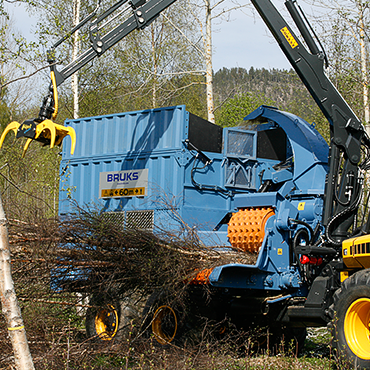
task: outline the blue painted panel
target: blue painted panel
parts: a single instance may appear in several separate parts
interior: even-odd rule
[[[90,161],[78,161],[70,163],[62,179],[60,196],[62,200],[67,198],[67,193],[64,189],[71,189],[71,197],[80,205],[94,204],[99,208],[104,208],[109,211],[115,211],[122,210],[123,208],[140,210],[152,208],[166,208],[165,203],[170,201],[174,202],[182,196],[182,186],[184,179],[184,171],[183,167],[179,166],[175,157],[175,151],[170,153],[162,153],[161,155],[141,157],[133,159],[129,157],[124,156],[118,159],[108,158],[104,160],[92,158]],[[149,178],[148,195],[145,197],[133,197],[113,199],[99,199],[99,177],[101,172],[118,171],[135,168],[140,169],[148,168],[149,173]],[[68,205],[63,200],[60,207],[60,213],[68,213],[72,211],[72,205]]]
[[[285,131],[293,151],[294,159],[294,173],[293,180],[297,188],[303,192],[313,190],[321,194],[324,193],[325,178],[327,171],[327,167],[329,151],[329,147],[325,141],[315,128],[299,117],[289,113],[280,111],[274,108],[265,106],[261,106],[253,112],[248,115],[244,120],[253,120],[262,117],[269,121],[274,122]]]
[[[260,207],[276,207],[278,200],[282,198],[278,193],[274,192],[269,192],[265,193],[243,194],[236,195],[235,200],[235,205],[237,208]]]
[[[213,163],[204,170],[196,170],[193,165],[204,167],[203,162],[194,159],[197,154],[186,149],[184,142],[188,134],[188,114],[183,106],[167,108],[66,121],[69,125],[75,128],[77,136],[77,148],[74,156],[70,156],[68,144],[64,149],[61,167],[65,169],[60,188],[60,214],[74,213],[74,204],[84,207],[88,205],[100,210],[111,211],[128,211],[155,210],[155,225],[159,228],[179,228],[179,220],[191,225],[199,225],[207,230],[212,230],[230,208],[230,200],[213,189],[204,191],[196,188],[192,182],[192,170],[195,179],[208,186],[223,188],[222,153],[212,153]],[[128,197],[104,199],[99,199],[99,177],[101,172],[133,170],[131,169],[148,169],[148,194],[144,197]]]
[[[185,106],[172,107],[102,116],[85,118],[73,120],[67,120],[65,124],[74,128],[76,132],[77,141],[74,155],[70,156],[70,142],[66,141],[63,150],[63,159],[91,158],[93,156],[101,156],[125,154],[135,152],[146,153],[155,150],[174,148],[180,148],[183,146],[182,141],[185,137],[186,124],[188,120],[188,114],[185,109]]]

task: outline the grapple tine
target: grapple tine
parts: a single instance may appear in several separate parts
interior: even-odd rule
[[[67,130],[67,132],[66,136],[69,135],[71,139],[71,156],[74,152],[76,147],[76,131],[71,127],[66,127],[62,126]]]
[[[6,136],[10,131],[14,131],[15,135],[17,135],[17,131],[20,126],[19,122],[13,121],[11,123],[7,125],[7,126],[3,132],[0,138],[0,149],[2,146]]]
[[[69,135],[71,139],[71,150],[70,152],[72,156],[73,154],[75,149],[76,143],[76,135],[75,130],[71,127],[64,127],[66,128],[68,132],[67,135]]]
[[[55,124],[56,129],[57,133],[57,140],[55,144],[56,145],[60,145],[62,141],[66,136],[70,136],[71,138],[71,155],[73,155],[75,149],[76,141],[76,135],[75,130],[71,127],[62,126],[57,124]]]
[[[39,123],[36,127],[36,131],[35,140],[36,140],[40,137],[41,133],[43,137],[50,140],[50,148],[53,148],[55,144],[56,136],[56,127],[57,125],[50,120],[44,120],[43,122]],[[49,131],[50,134],[47,134],[46,131]]]
[[[32,139],[28,138],[25,145],[24,146],[23,152],[22,154],[22,158],[24,158],[29,146],[32,141]]]

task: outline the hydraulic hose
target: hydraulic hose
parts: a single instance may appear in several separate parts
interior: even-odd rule
[[[330,230],[335,221],[336,221],[348,213],[350,213],[354,211],[359,206],[362,196],[363,191],[362,186],[363,182],[361,177],[358,182],[358,185],[360,190],[357,195],[357,199],[354,201],[352,205],[344,209],[336,215],[333,216],[329,222],[326,227],[325,234],[326,239],[332,244],[337,247],[339,247],[342,245],[342,241],[336,241],[332,238]]]
[[[293,219],[289,218],[289,222],[290,222],[304,226],[309,230],[310,235],[310,239],[306,241],[308,241],[311,244],[313,241],[315,234],[314,236],[314,232],[311,226],[307,223],[301,220]]]

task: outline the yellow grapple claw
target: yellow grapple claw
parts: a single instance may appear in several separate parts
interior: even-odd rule
[[[55,123],[48,119],[47,119],[39,123],[38,123],[33,120],[28,120],[21,124],[17,122],[13,122],[8,125],[2,134],[0,140],[0,149],[6,136],[9,131],[14,131],[17,138],[25,137],[28,138],[24,147],[22,157],[24,157],[26,152],[29,147],[30,143],[34,140],[41,142],[45,145],[50,145],[50,149],[56,145],[60,145],[67,134],[71,137],[71,154],[74,153],[76,142],[76,135],[74,129],[70,127],[66,127]]]
[[[76,141],[76,135],[75,131],[72,127],[68,127],[56,124],[55,125],[55,126],[57,134],[57,139],[55,145],[60,145],[62,141],[65,137],[69,135],[71,139],[71,150],[70,152],[72,156],[73,154],[75,149]]]
[[[46,139],[50,140],[50,148],[53,148],[55,144],[56,136],[56,124],[50,120],[44,120],[43,122],[39,123],[36,127],[36,134],[34,140],[36,140],[40,137],[41,133],[44,139]]]
[[[73,154],[75,149],[76,139],[76,135],[74,129],[70,127],[66,127],[55,123],[50,120],[45,120],[36,126],[36,131],[35,140],[37,140],[41,135],[43,139],[47,139],[50,140],[50,148],[52,148],[56,145],[60,145],[65,137],[68,135],[71,137],[71,154]]]
[[[8,125],[3,132],[0,138],[0,148],[1,148],[6,136],[10,131],[14,131],[15,135],[17,135],[17,131],[20,126],[20,125],[18,122],[14,121],[9,124]]]

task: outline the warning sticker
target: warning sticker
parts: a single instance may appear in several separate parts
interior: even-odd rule
[[[297,41],[296,41],[287,27],[285,27],[280,30],[283,35],[293,49],[298,46],[298,45]]]
[[[139,196],[147,196],[148,178],[148,169],[143,169],[141,170],[113,171],[107,172],[101,172],[99,182],[99,198],[115,198]]]
[[[101,193],[101,198],[121,197],[130,196],[128,197],[135,196],[144,196],[145,194],[145,188],[141,187],[139,188],[131,188],[109,189],[103,189]]]
[[[299,211],[303,211],[305,207],[305,202],[300,202],[298,205],[298,209]]]

